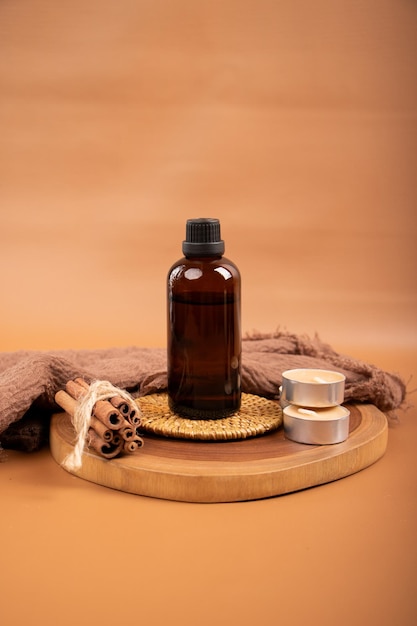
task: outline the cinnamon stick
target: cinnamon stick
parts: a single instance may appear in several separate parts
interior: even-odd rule
[[[72,380],[68,380],[65,386],[66,390],[74,399],[79,400],[83,398],[86,394],[88,390],[82,385],[78,382]],[[81,378],[76,380],[81,381]]]
[[[134,426],[139,426],[141,422],[137,409],[134,407],[132,407],[129,414],[126,417],[127,421]]]
[[[109,401],[132,425],[136,426],[140,425],[140,419],[137,407],[134,402],[129,402],[120,396],[116,395],[108,399]],[[83,387],[86,391],[89,389],[89,385],[84,379],[80,378],[76,378],[74,382]]]
[[[93,415],[92,415],[91,419],[90,426],[104,441],[109,442],[115,442],[115,436],[116,438],[115,432],[118,432],[111,429],[107,428],[105,424]]]
[[[55,400],[58,405],[63,409],[72,417],[74,416],[77,405],[77,401],[70,395],[63,390],[59,390],[55,395]]]
[[[58,405],[62,408],[73,418],[79,402],[63,390],[59,390],[55,395],[55,399]],[[114,431],[108,428],[99,420],[93,416],[91,418],[90,426],[103,440],[103,442],[114,442],[115,436]],[[120,443],[120,437],[118,436],[116,442]]]
[[[108,400],[99,400],[93,405],[86,444],[106,459],[111,459],[122,453],[133,453],[144,444],[139,432],[140,419],[137,408],[134,403],[126,401],[120,396],[116,395]],[[73,417],[81,400],[89,390],[89,384],[80,378],[66,382],[65,390],[60,390],[54,395],[57,404]],[[125,414],[119,412],[120,407]]]
[[[120,441],[117,445],[112,442],[104,442],[102,438],[91,428],[90,428],[88,432],[88,446],[94,450],[102,456],[107,459],[111,459],[119,455],[123,448],[123,443],[125,442]]]
[[[105,458],[109,459],[117,456],[122,451],[124,441],[117,432],[107,430],[101,422],[92,416],[91,425],[88,432],[88,445]],[[59,406],[65,410],[72,418],[79,402],[63,390],[59,390],[55,395],[55,400]],[[106,431],[110,434],[111,440],[105,439],[106,435]],[[100,431],[104,434],[104,438],[96,429],[104,429]]]
[[[115,407],[128,422],[134,426],[140,425],[140,419],[137,407],[136,407],[135,403],[131,402],[130,403],[120,396],[116,395],[111,398],[109,398],[109,402]],[[88,391],[89,385],[84,379],[80,378],[76,378],[74,382],[85,389],[85,391]]]
[[[130,409],[129,405],[124,399],[119,396],[115,396],[109,399],[109,400],[112,405],[119,410],[119,411],[125,418],[129,413]]]
[[[105,424],[109,429],[117,429],[121,427],[123,423],[123,419],[118,410],[113,407],[107,400],[100,400],[95,403],[93,410],[94,416]],[[74,381],[68,381],[65,386],[67,393],[77,400],[81,399],[87,394],[88,384],[86,389],[81,383]],[[81,379],[77,379],[77,381],[81,381]]]
[[[132,426],[128,425],[125,425],[120,428],[118,432],[119,432],[121,436],[125,441],[129,441],[130,440],[134,437],[136,433]]]
[[[74,382],[78,384],[78,385],[82,387],[87,391],[88,391],[90,386],[89,383],[82,378],[80,377],[78,377],[74,379]]]
[[[111,406],[109,402],[104,400],[98,400],[94,406],[93,413],[94,415],[111,429],[116,429],[120,428],[123,422],[123,419],[119,412],[115,408]]]
[[[143,440],[139,437],[135,437],[135,438],[129,441],[124,441],[123,444],[123,451],[131,454],[137,451],[143,444]]]

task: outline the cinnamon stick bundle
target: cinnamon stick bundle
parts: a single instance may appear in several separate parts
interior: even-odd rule
[[[97,400],[92,409],[86,443],[88,447],[94,450],[100,455],[107,459],[111,459],[123,454],[131,454],[137,451],[144,444],[141,436],[139,427],[141,422],[138,409],[135,404],[116,394],[105,400]],[[65,389],[58,391],[55,395],[55,401],[73,418],[80,402],[86,395],[90,388],[89,384],[80,378],[66,382]]]

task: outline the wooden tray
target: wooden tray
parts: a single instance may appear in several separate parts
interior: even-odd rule
[[[282,428],[272,433],[241,441],[207,442],[188,441],[145,435],[145,445],[135,454],[110,460],[106,460],[90,451],[84,452],[82,468],[72,473],[82,478],[104,486],[135,494],[172,500],[205,503],[243,501],[275,496],[330,482],[350,475],[367,467],[382,457],[386,449],[388,436],[387,419],[374,405],[348,405],[351,412],[349,438],[341,444],[320,446],[300,444],[286,439]],[[73,448],[74,434],[70,418],[66,413],[57,413],[51,419],[50,441],[52,456],[59,465]]]

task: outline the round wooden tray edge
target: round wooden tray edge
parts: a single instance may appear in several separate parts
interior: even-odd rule
[[[292,492],[340,479],[364,469],[379,459],[385,453],[388,435],[386,416],[372,405],[357,405],[362,415],[361,427],[354,430],[346,442],[330,446],[309,446],[293,455],[291,467],[283,459],[269,458],[246,462],[232,461],[198,461],[186,459],[170,459],[150,456],[142,457],[138,454],[132,467],[132,456],[122,457],[108,461],[88,451],[83,454],[83,467],[71,473],[79,477],[101,485],[135,494],[180,501],[197,502],[231,502],[265,498]],[[60,413],[52,417],[50,445],[53,458],[59,465],[74,447],[62,434],[58,425],[60,420],[70,420],[66,414]]]

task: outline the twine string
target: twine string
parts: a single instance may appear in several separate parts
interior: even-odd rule
[[[79,400],[72,419],[72,423],[76,434],[76,442],[74,448],[65,458],[61,465],[68,470],[78,470],[82,465],[82,457],[86,444],[94,406],[99,400],[108,400],[116,395],[121,397],[130,404],[134,401],[131,395],[127,392],[114,386],[110,382],[103,380],[96,380],[90,384],[89,389],[83,397]]]

